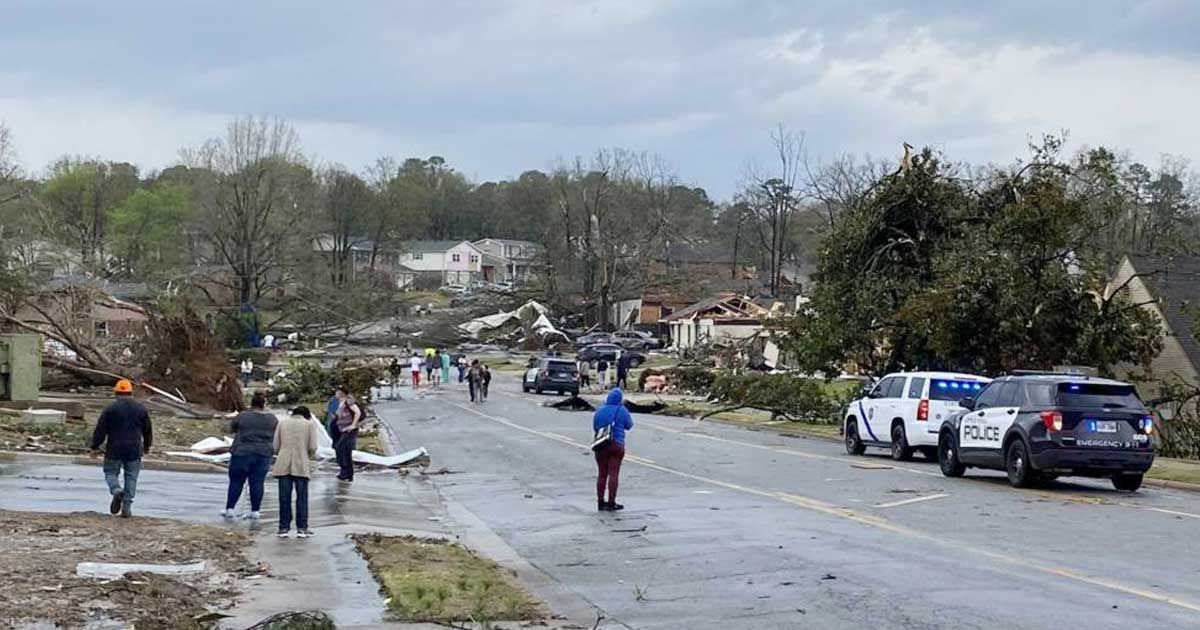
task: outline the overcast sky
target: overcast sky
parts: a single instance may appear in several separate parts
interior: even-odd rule
[[[219,134],[230,117],[248,114],[280,116],[298,127],[307,154],[359,170],[379,156],[441,156],[476,180],[504,178],[615,145],[664,155],[681,178],[723,199],[732,194],[748,162],[769,159],[769,132],[778,122],[805,133],[813,160],[848,153],[898,156],[902,142],[934,146],[958,160],[1007,162],[1022,154],[1028,137],[1068,128],[1073,146],[1104,144],[1127,150],[1136,158],[1156,165],[1162,153],[1200,158],[1200,2],[1181,0],[959,2],[948,0],[726,2],[714,0],[566,2],[356,0],[352,2],[182,0],[63,2],[47,0],[0,0],[0,118],[13,130],[24,165],[37,173],[57,155],[83,153],[159,169],[175,160],[179,149]]]

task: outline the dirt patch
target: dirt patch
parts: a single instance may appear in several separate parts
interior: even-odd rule
[[[33,426],[24,424],[20,418],[0,414],[0,450],[71,454],[83,454],[87,452],[98,413],[88,413],[86,419],[69,419],[62,425]],[[193,444],[207,437],[225,435],[228,430],[228,420],[216,418],[210,419],[192,419],[160,416],[152,414],[154,441],[152,448],[155,459],[170,458],[164,454],[167,450],[186,451]]]
[[[516,582],[514,574],[456,544],[445,541],[412,537],[392,537],[371,534],[354,536],[358,550],[364,557],[386,596],[389,609],[398,621],[443,623],[458,622],[489,623],[499,621],[526,621],[543,619],[545,615],[540,605]]]
[[[210,609],[228,609],[237,595],[237,576],[257,572],[258,568],[249,564],[244,553],[251,545],[248,535],[205,525],[187,524],[171,520],[135,517],[127,520],[94,513],[54,514],[0,510],[0,548],[5,549],[4,562],[0,564],[0,618],[8,622],[51,622],[60,627],[78,627],[99,621],[120,621],[140,630],[212,628],[216,621],[201,619]],[[213,565],[202,575],[182,577],[132,573],[114,581],[75,577],[76,564],[83,561],[161,564],[186,563],[202,559]]]

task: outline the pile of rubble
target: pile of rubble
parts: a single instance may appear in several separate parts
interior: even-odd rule
[[[528,350],[548,349],[560,344],[570,344],[570,338],[550,321],[548,309],[538,302],[531,300],[514,310],[476,318],[459,325],[457,329],[472,339],[485,343]]]

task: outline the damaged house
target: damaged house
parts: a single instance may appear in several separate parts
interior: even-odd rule
[[[37,292],[30,296],[12,317],[23,327],[40,331],[51,337],[68,337],[88,345],[123,344],[146,334],[147,312],[131,300],[145,292],[141,285],[123,285],[82,277],[55,278],[48,282]]]
[[[758,305],[748,296],[727,292],[718,294],[676,311],[664,318],[670,327],[672,343],[677,350],[684,352],[696,348],[734,344],[759,345],[764,361],[768,367],[774,367],[778,357],[778,348],[769,339],[763,322],[772,314],[769,310]]]

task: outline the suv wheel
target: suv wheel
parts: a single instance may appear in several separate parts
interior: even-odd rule
[[[891,455],[894,460],[899,461],[906,461],[911,459],[913,449],[908,445],[904,426],[902,422],[896,422],[892,429],[891,436],[892,440],[891,445]]]
[[[939,439],[939,444],[937,451],[939,465],[945,477],[961,477],[965,473],[966,467],[959,459],[957,445],[954,436],[949,433],[943,433]]]
[[[845,448],[848,455],[862,455],[865,451],[865,446],[858,434],[856,420],[852,419],[848,419],[846,423],[845,432]]]
[[[1023,439],[1017,438],[1012,441],[1006,450],[1005,460],[1007,475],[1011,485],[1020,488],[1026,488],[1034,485],[1037,476],[1031,464],[1028,448]]]
[[[1133,492],[1139,489],[1143,481],[1143,474],[1123,474],[1112,477],[1112,484],[1117,490]]]

